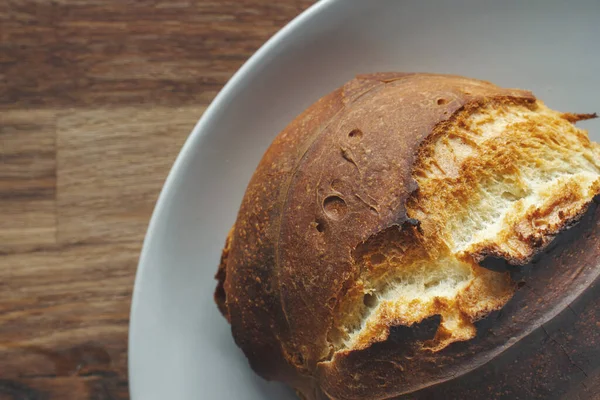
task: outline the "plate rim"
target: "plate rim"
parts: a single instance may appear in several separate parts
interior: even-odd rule
[[[237,70],[211,102],[205,111],[200,117],[183,144],[163,184],[156,202],[143,240],[134,280],[129,316],[127,350],[128,359],[127,364],[129,395],[132,400],[138,399],[139,382],[136,378],[133,364],[132,349],[135,345],[134,338],[137,334],[137,324],[136,311],[140,303],[140,294],[147,269],[145,267],[150,251],[150,244],[157,231],[156,226],[161,216],[165,213],[168,196],[173,193],[175,184],[182,172],[187,161],[193,157],[193,150],[207,133],[205,127],[209,125],[223,103],[227,103],[236,97],[238,89],[246,76],[259,67],[259,63],[291,36],[306,23],[324,10],[344,0],[319,0],[295,17],[272,36]]]

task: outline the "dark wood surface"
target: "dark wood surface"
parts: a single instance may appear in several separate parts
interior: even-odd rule
[[[161,185],[185,138],[212,98],[248,57],[275,32],[314,1],[307,0],[233,0],[229,1],[189,0],[0,0],[0,399],[129,399],[127,371],[127,337],[130,301],[137,262],[145,230]]]

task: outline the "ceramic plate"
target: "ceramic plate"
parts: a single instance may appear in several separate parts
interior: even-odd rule
[[[359,73],[382,71],[420,71],[458,74],[488,80],[502,86],[530,89],[554,109],[584,113],[600,111],[600,53],[597,48],[600,35],[600,2],[596,0],[563,1],[543,0],[404,1],[400,0],[323,0],[298,17],[266,43],[239,71],[216,98],[192,132],[170,174],[157,204],[145,241],[136,281],[132,309],[129,348],[130,387],[133,400],[196,399],[224,400],[293,399],[294,393],[282,385],[264,382],[252,373],[244,356],[233,342],[228,325],[213,303],[214,277],[225,237],[233,222],[248,181],[261,156],[277,133],[308,105]],[[582,122],[596,140],[600,139],[600,121]]]

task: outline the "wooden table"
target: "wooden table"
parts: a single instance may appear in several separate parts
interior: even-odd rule
[[[228,1],[192,0],[0,0],[0,245],[0,399],[128,399],[127,358],[127,338],[131,291],[141,244],[157,195],[180,147],[207,105],[227,80],[256,49],[280,27],[311,4],[311,0],[232,0]]]

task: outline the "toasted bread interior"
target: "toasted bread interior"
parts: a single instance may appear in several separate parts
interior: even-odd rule
[[[573,115],[565,115],[547,108],[542,102],[527,105],[497,101],[465,108],[448,121],[439,125],[420,148],[412,175],[419,188],[409,199],[406,205],[410,222],[384,230],[356,248],[353,259],[361,273],[337,310],[338,317],[330,336],[336,351],[361,349],[388,338],[390,326],[414,324],[437,314],[442,318],[435,337],[421,345],[433,351],[439,351],[454,342],[468,340],[476,335],[475,321],[502,307],[513,296],[515,285],[508,273],[489,270],[478,265],[487,256],[501,257],[514,265],[525,264],[560,232],[576,222],[600,190],[600,147],[590,141],[586,132],[572,125]]]

